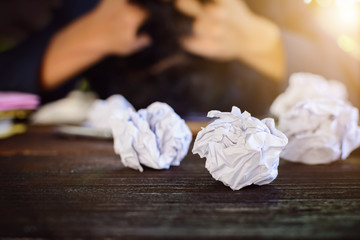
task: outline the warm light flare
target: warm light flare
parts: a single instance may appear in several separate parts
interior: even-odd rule
[[[340,8],[345,7],[347,7],[360,2],[360,0],[316,0],[316,3],[321,7],[330,7],[334,5],[335,5]],[[309,4],[313,2],[312,0],[304,0],[304,3]]]
[[[359,21],[359,14],[356,8],[349,2],[355,2],[353,1],[347,1],[341,0],[342,4],[340,5],[336,5],[338,6],[337,11],[338,18],[344,26],[351,26],[355,28],[358,27]],[[346,5],[345,2],[348,2]]]
[[[317,4],[322,7],[331,7],[333,3],[333,0],[316,0]]]
[[[360,2],[360,0],[335,0],[335,5],[340,8],[345,8],[352,7],[352,5],[356,4],[354,3]]]
[[[313,0],[315,1],[304,0],[304,4],[312,4],[313,8],[316,12],[316,16],[325,30],[327,30],[336,40],[341,49],[351,54],[360,59],[360,41],[359,37],[360,23],[360,0]]]
[[[355,39],[350,36],[346,35],[341,35],[337,40],[338,44],[342,50],[343,49],[346,53],[347,52],[351,54],[358,52],[358,47],[356,42]]]

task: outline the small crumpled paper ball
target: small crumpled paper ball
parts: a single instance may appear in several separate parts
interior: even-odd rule
[[[272,182],[278,176],[278,171],[279,157],[280,153],[287,143],[287,137],[281,132],[275,128],[274,120],[270,118],[260,120],[254,117],[245,111],[242,114],[239,108],[233,107],[231,112],[210,111],[207,117],[217,119],[201,130],[197,135],[192,152],[206,158],[206,167],[212,176],[234,190],[238,190],[251,184],[262,185]]]
[[[84,92],[77,90],[73,90],[75,91],[70,92],[66,97],[53,102],[48,103],[41,107],[35,113],[31,118],[32,123],[37,124],[51,125],[56,124],[79,124],[86,121],[88,112],[91,108],[93,103],[96,99],[95,93],[89,92]]]
[[[101,129],[111,129],[109,121],[114,114],[118,115],[123,113],[129,108],[135,112],[135,110],[131,103],[128,102],[126,98],[119,94],[111,96],[105,100],[97,99],[93,104],[88,113],[87,120],[87,124],[91,127]]]
[[[110,121],[114,142],[114,146],[115,152],[121,156],[122,163],[126,166],[140,171],[144,171],[142,165],[156,169],[167,169],[171,166],[178,166],[187,153],[192,139],[192,134],[185,121],[178,116],[170,106],[164,103],[156,102],[144,109],[142,109],[137,112],[129,109],[124,113],[118,115],[114,115]]]
[[[358,109],[350,105],[348,102],[338,99],[320,98],[322,99],[312,99],[298,103],[295,107],[280,116],[278,128],[285,133],[289,140],[288,144],[280,156],[286,160],[308,164],[324,164],[332,162],[339,159],[346,159],[351,152],[360,145],[360,129],[358,125],[358,117],[359,119]]]
[[[305,100],[324,97],[331,98],[346,100],[348,96],[346,88],[344,84],[338,81],[334,80],[327,80],[322,76],[309,73],[303,73],[295,73],[291,75],[289,81],[289,85],[286,90],[275,99],[270,108],[270,113],[278,117],[282,114],[286,112],[293,107],[299,102]]]

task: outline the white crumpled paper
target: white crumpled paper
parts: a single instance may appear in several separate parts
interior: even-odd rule
[[[96,98],[95,94],[91,92],[83,92],[75,90],[71,92],[64,98],[47,104],[43,106],[39,109],[33,114],[31,119],[32,123],[37,124],[78,124],[83,122],[86,120],[88,112]]]
[[[114,146],[115,152],[121,156],[122,163],[127,167],[143,171],[142,165],[156,169],[167,169],[171,166],[178,166],[187,153],[192,139],[192,134],[184,120],[179,117],[170,106],[164,103],[156,102],[146,108],[136,112],[130,109],[126,110],[125,113],[115,115],[111,118],[110,123],[114,140]]]
[[[325,164],[340,159],[345,159],[356,148],[360,146],[360,129],[358,125],[358,110],[347,102],[339,99],[321,98],[323,99],[313,99],[299,103],[293,108],[280,116],[278,128],[285,133],[289,140],[289,143],[280,155],[284,159],[295,162],[301,162],[307,164]]]
[[[260,120],[254,117],[245,111],[242,114],[239,108],[233,107],[231,112],[209,111],[208,118],[218,118],[200,131],[196,138],[192,152],[206,158],[206,162],[205,166],[213,177],[233,189],[237,190],[251,184],[262,185],[272,182],[278,175],[279,154],[287,143],[287,137],[281,132],[275,128],[274,120],[270,118]]]
[[[270,113],[278,117],[289,110],[293,107],[299,102],[304,100],[327,97],[328,98],[332,98],[346,100],[348,96],[346,88],[344,84],[338,81],[334,80],[327,80],[322,76],[309,73],[295,73],[291,75],[289,81],[289,85],[285,92],[281,94],[275,99],[270,108]]]
[[[87,115],[87,123],[90,127],[95,128],[109,130],[111,129],[109,121],[113,115],[117,115],[122,114],[129,108],[133,111],[135,111],[134,107],[120,94],[116,94],[111,96],[105,100],[97,99],[92,105]]]

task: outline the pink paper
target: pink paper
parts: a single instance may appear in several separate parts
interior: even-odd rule
[[[27,93],[13,92],[0,92],[0,111],[17,110],[33,110],[37,108],[40,102],[39,96],[38,96],[34,94]]]

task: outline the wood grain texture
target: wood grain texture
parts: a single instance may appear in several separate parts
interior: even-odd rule
[[[154,170],[146,167],[142,173],[123,167],[118,156],[114,154],[111,141],[60,138],[51,133],[51,128],[38,128],[32,127],[29,132],[0,142],[0,238],[102,238],[109,237],[125,239],[176,238],[205,238],[234,238],[241,237],[245,239],[360,239],[360,151],[356,151],[346,160],[327,165],[310,166],[292,163],[281,160],[278,178],[268,186],[250,186],[235,192],[213,179],[204,166],[205,160],[190,152],[179,167],[173,167],[169,170]]]

